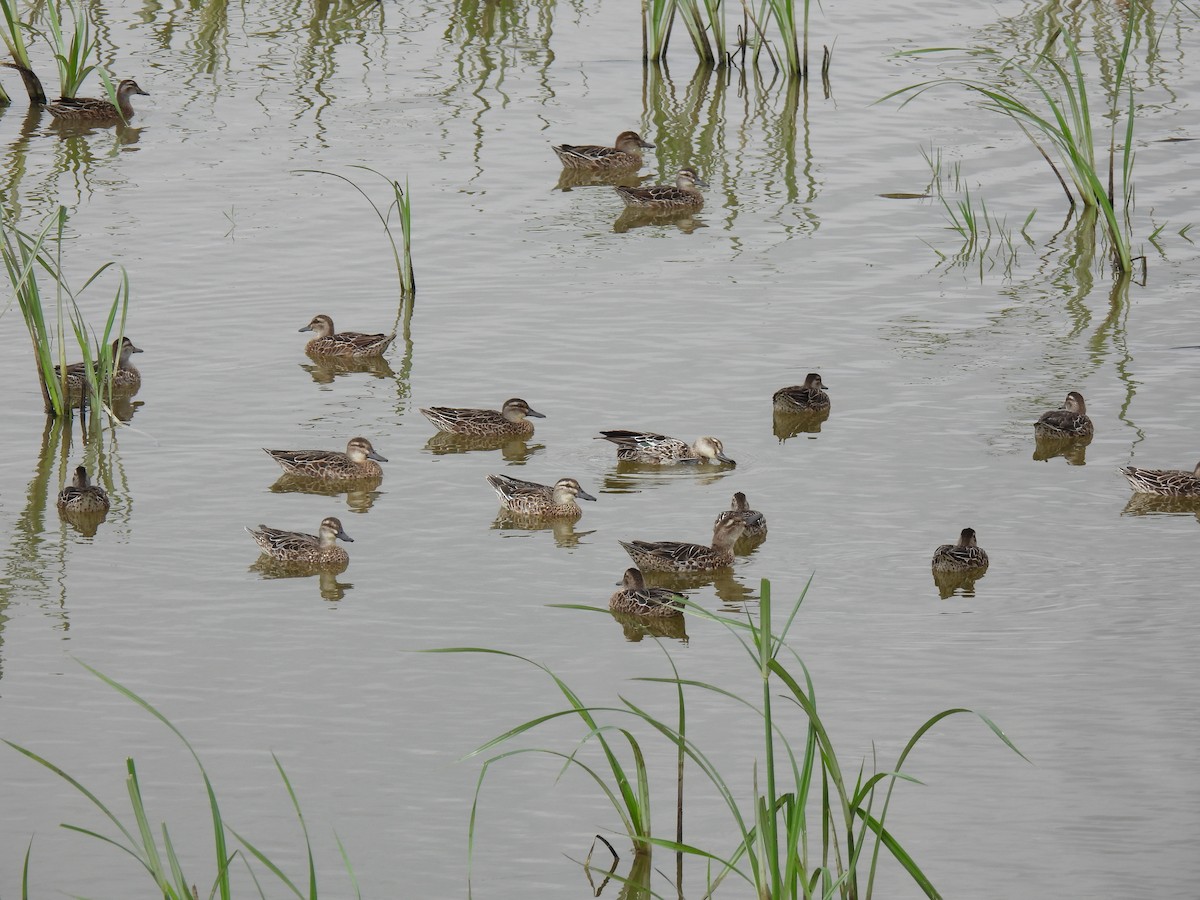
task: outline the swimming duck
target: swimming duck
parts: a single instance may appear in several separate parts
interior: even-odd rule
[[[56,504],[58,509],[65,513],[98,515],[106,513],[110,507],[108,495],[102,487],[91,484],[85,467],[80,465],[75,470],[72,484],[63,488],[57,496]]]
[[[349,556],[345,549],[335,545],[335,539],[354,542],[345,532],[338,518],[328,517],[321,521],[318,535],[280,530],[260,524],[257,529],[245,528],[267,555],[276,560],[331,566],[346,565],[349,561]]]
[[[477,436],[512,435],[528,437],[533,434],[534,426],[526,417],[545,418],[544,414],[531,409],[524,399],[512,398],[505,401],[500,411],[486,409],[441,407],[421,408],[420,412],[440,431],[444,432]]]
[[[932,558],[932,567],[935,572],[956,572],[977,569],[986,569],[989,564],[988,556],[984,550],[978,546],[975,531],[969,527],[962,530],[957,544],[946,544],[938,547]]]
[[[744,531],[746,525],[739,519],[718,520],[714,527],[712,546],[670,541],[660,542],[633,541],[620,543],[642,571],[684,572],[702,571],[730,567],[733,562],[733,546]]]
[[[784,413],[802,413],[829,410],[831,404],[820,375],[816,373],[809,373],[806,378],[804,384],[785,387],[776,391],[773,396],[774,411]]]
[[[1200,498],[1200,462],[1192,472],[1177,470],[1161,470],[1147,469],[1130,466],[1119,469],[1136,493],[1179,497]]]
[[[347,443],[346,452],[314,450],[274,450],[263,448],[286,472],[308,477],[329,480],[375,479],[382,477],[382,470],[377,462],[388,462],[386,458],[377,453],[368,439],[356,436]]]
[[[134,116],[134,110],[129,100],[132,95],[149,95],[132,79],[124,79],[117,85],[116,92],[118,104],[114,106],[108,99],[88,98],[61,98],[47,104],[46,108],[54,118],[75,121],[118,121],[123,118],[126,122]]]
[[[1067,395],[1062,408],[1048,411],[1041,416],[1035,426],[1035,436],[1046,438],[1062,438],[1091,437],[1093,433],[1093,422],[1086,414],[1086,407],[1084,399],[1078,391],[1071,391]]]
[[[725,455],[721,441],[714,437],[701,437],[691,446],[681,440],[660,434],[619,430],[602,431],[595,439],[605,439],[617,445],[617,458],[621,460],[653,464],[666,464],[678,462],[696,463],[712,460],[731,465],[736,465],[734,460]]]
[[[519,514],[539,517],[577,519],[583,513],[574,498],[595,501],[595,497],[584,491],[574,478],[562,478],[552,486],[517,479],[502,475],[489,475],[485,478],[495,491],[503,507]]]
[[[767,534],[767,526],[764,515],[760,512],[749,509],[746,495],[740,491],[733,495],[730,509],[720,512],[714,524],[718,524],[724,519],[740,519],[745,527],[742,537],[747,538],[760,537]]]
[[[625,573],[620,589],[611,596],[609,603],[610,611],[652,618],[665,618],[682,616],[684,609],[680,600],[681,594],[664,588],[650,588],[646,587],[642,573],[638,568],[628,568]]]
[[[379,357],[384,353],[396,336],[395,330],[387,335],[380,333],[370,334],[354,332],[336,332],[332,318],[326,315],[316,315],[307,326],[300,328],[299,332],[312,332],[317,335],[306,344],[306,352],[312,355],[323,356],[354,357]]]
[[[654,149],[654,145],[643,140],[635,131],[625,131],[618,135],[612,147],[593,145],[560,145],[552,147],[565,169],[597,171],[606,171],[636,169],[640,168],[643,162],[641,149]]]
[[[113,341],[111,350],[114,363],[112,375],[112,385],[114,393],[129,395],[136,393],[140,387],[141,381],[140,373],[130,360],[131,354],[144,352],[136,347],[128,337],[123,337]],[[66,381],[69,393],[74,398],[80,397],[86,386],[86,364],[82,362],[69,364],[66,369]],[[93,362],[93,370],[98,370],[98,362]],[[54,371],[60,372],[57,366]]]
[[[614,189],[622,198],[627,206],[658,210],[671,210],[700,209],[703,205],[703,196],[698,187],[709,187],[708,183],[699,177],[695,171],[689,168],[683,168],[678,174],[675,185],[658,185],[642,188],[615,184]]]

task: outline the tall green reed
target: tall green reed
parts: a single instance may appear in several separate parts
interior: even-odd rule
[[[940,711],[917,727],[890,770],[868,774],[860,763],[855,771],[840,757],[821,714],[811,676],[798,654],[786,642],[808,590],[807,586],[776,630],[770,582],[763,578],[758,620],[716,616],[689,602],[689,613],[721,625],[739,641],[762,686],[758,702],[715,684],[681,677],[672,660],[672,676],[634,679],[672,686],[679,710],[674,725],[621,696],[619,706],[587,706],[560,677],[541,664],[515,654],[479,648],[451,648],[433,652],[486,653],[522,660],[547,673],[568,702],[568,707],[524,721],[481,746],[469,756],[480,755],[558,718],[575,717],[586,727],[577,747],[569,753],[547,748],[509,750],[487,758],[480,773],[471,815],[469,846],[474,847],[479,791],[493,763],[530,752],[564,759],[564,767],[579,767],[594,780],[617,812],[624,831],[641,854],[658,847],[700,860],[708,869],[707,897],[730,875],[738,877],[761,900],[821,896],[851,900],[871,894],[881,855],[892,857],[927,897],[940,896],[927,875],[885,824],[897,781],[917,782],[903,770],[909,756],[931,729],[948,717],[973,711],[959,708]],[[643,740],[633,730],[640,725],[663,738],[698,769],[726,807],[734,835],[732,847],[722,853],[684,842],[681,827],[674,840],[650,834],[650,793]],[[740,797],[744,766],[728,777],[686,730],[685,689],[698,691],[748,710],[761,729],[760,753],[753,765],[752,796]],[[582,747],[593,739],[601,743],[612,782],[581,758]],[[610,732],[624,737],[632,755],[632,771],[616,757],[604,736]],[[974,712],[1009,749],[1021,753],[987,716]],[[798,710],[805,741],[800,749],[791,744]],[[630,727],[611,724],[609,719],[633,719]]]
[[[5,738],[2,742],[62,778],[95,806],[117,833],[114,837],[87,827],[63,823],[62,827],[117,847],[134,859],[154,882],[156,893],[169,900],[193,900],[201,894],[194,883],[187,878],[166,823],[153,827],[133,758],[126,759],[126,785],[133,821],[125,822],[92,791],[64,770],[33,751]],[[87,671],[142,708],[169,729],[182,743],[192,757],[200,773],[207,796],[212,825],[213,857],[212,862],[215,872],[203,895],[228,900],[234,895],[231,867],[240,856],[260,896],[265,896],[247,853],[269,871],[294,897],[313,900],[319,896],[317,877],[309,834],[296,793],[277,757],[272,753],[273,761],[286,789],[303,834],[307,861],[307,885],[300,886],[256,846],[232,828],[223,817],[214,786],[195,748],[171,721],[144,698],[108,676],[86,664],[80,663]],[[344,846],[336,839],[355,897],[361,899],[358,883]],[[29,895],[31,845],[25,856],[22,880],[23,897]],[[245,850],[230,849],[226,840],[227,830]]]
[[[733,64],[736,51],[740,51],[743,59],[747,48],[753,48],[752,62],[758,64],[761,52],[766,51],[773,65],[783,70],[788,76],[807,77],[810,0],[799,0],[799,13],[797,0],[759,0],[756,12],[748,0],[742,1],[742,20],[737,47],[730,50],[724,0],[642,0],[643,61],[664,63],[676,17],[682,20],[699,63],[712,67],[725,67]],[[768,32],[773,21],[783,51],[777,54],[771,48]]]
[[[103,330],[97,340],[80,309],[76,298],[115,263],[105,263],[88,278],[78,293],[71,289],[64,272],[61,257],[67,220],[66,207],[59,207],[35,233],[28,233],[12,225],[7,214],[0,211],[0,253],[31,341],[46,414],[64,416],[79,398],[72,398],[67,383],[67,326],[83,358],[85,392],[93,409],[106,408],[111,400],[112,373],[116,362],[112,350],[112,341],[123,336],[129,301],[128,275],[122,266],[114,299],[109,306]],[[48,321],[47,308],[49,300],[38,277],[40,271],[52,281],[54,318]]]
[[[1097,125],[1091,111],[1096,105],[1089,93],[1088,79],[1080,50],[1068,31],[1059,29],[1030,66],[989,48],[929,48],[902,53],[907,56],[963,51],[990,64],[995,75],[984,80],[950,77],[928,80],[893,91],[878,102],[905,95],[904,105],[931,88],[949,85],[958,86],[980,97],[979,107],[1010,119],[1030,141],[1055,174],[1072,208],[1077,200],[1086,208],[1098,211],[1109,244],[1112,263],[1117,272],[1131,272],[1133,265],[1130,219],[1134,196],[1133,180],[1134,86],[1127,78],[1137,4],[1130,3],[1124,42],[1116,62],[1114,81],[1108,95],[1109,143],[1107,158],[1099,157],[1096,150]],[[1063,61],[1051,54],[1060,37],[1066,55]],[[1119,158],[1120,192],[1113,186]],[[1118,130],[1123,137],[1118,154]],[[1003,83],[1016,80],[1011,89]]]
[[[52,0],[45,5],[45,13],[50,32],[49,38],[59,72],[61,97],[74,98],[89,74],[96,69],[95,59],[98,52],[98,42],[92,31],[91,22],[86,9],[76,0],[66,0],[66,7],[69,14],[71,29],[69,41],[64,31],[62,10],[57,0]]]
[[[414,298],[416,290],[412,259],[412,215],[411,194],[406,181],[402,188],[399,182],[368,166],[352,166],[371,173],[386,181],[392,193],[392,201],[382,210],[363,187],[349,177],[337,173],[313,169],[296,170],[302,172],[333,176],[349,184],[368,202],[379,219],[391,244],[402,296],[406,298]],[[397,217],[401,234],[401,242],[399,246],[391,227],[393,210]]]

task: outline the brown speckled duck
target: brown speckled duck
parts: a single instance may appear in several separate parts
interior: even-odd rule
[[[970,570],[982,570],[988,568],[989,560],[985,551],[978,546],[975,531],[971,528],[964,528],[957,543],[941,545],[936,549],[932,559],[933,572],[960,572]]]
[[[609,603],[610,611],[649,618],[666,618],[682,616],[684,609],[679,593],[663,588],[647,588],[641,571],[636,568],[628,568],[625,573],[620,589],[611,596]]]
[[[1081,393],[1072,390],[1067,395],[1062,408],[1048,411],[1041,416],[1035,426],[1035,436],[1054,439],[1091,437],[1093,433],[1093,423],[1086,413],[1086,405]]]
[[[377,462],[387,462],[386,458],[377,453],[368,439],[356,436],[348,442],[345,452],[316,450],[275,450],[263,448],[286,472],[307,477],[333,481],[340,480],[373,479],[382,477],[382,470]]]
[[[631,187],[623,185],[615,185],[614,189],[621,197],[627,206],[650,210],[668,211],[679,210],[698,210],[703,206],[704,198],[698,187],[709,187],[708,183],[699,177],[693,169],[685,168],[679,172],[674,185],[657,185],[649,187]]]
[[[577,519],[582,515],[582,510],[576,502],[576,498],[592,501],[597,500],[594,496],[584,491],[576,479],[570,478],[561,478],[552,486],[522,480],[503,475],[487,475],[486,479],[496,493],[502,505],[510,511],[532,517],[548,518]]]
[[[596,171],[636,170],[643,164],[642,149],[653,149],[654,145],[643,140],[635,131],[625,131],[618,135],[612,147],[593,145],[575,145],[563,144],[552,147],[565,169]]]
[[[733,546],[746,528],[743,521],[731,518],[718,521],[714,527],[712,546],[673,541],[659,542],[636,541],[620,542],[637,566],[644,571],[681,572],[695,572],[726,568],[733,564]]]
[[[742,537],[747,538],[758,538],[767,534],[767,526],[764,515],[760,512],[749,508],[745,493],[738,492],[733,495],[730,509],[720,512],[714,524],[719,524],[724,519],[740,519],[745,527]]]
[[[1156,470],[1130,466],[1120,469],[1134,491],[1141,494],[1149,494],[1175,497],[1200,498],[1200,462],[1192,472],[1180,470]]]
[[[58,509],[66,514],[102,515],[110,509],[110,502],[107,494],[101,486],[91,484],[85,467],[80,465],[75,470],[72,484],[63,488],[58,494],[56,504]]]
[[[139,95],[150,96],[132,79],[124,79],[116,86],[117,106],[107,99],[89,98],[61,98],[47,104],[46,108],[55,119],[83,122],[116,122],[122,119],[128,121],[135,115],[130,100],[131,95]]]
[[[776,412],[795,414],[826,411],[830,409],[830,400],[820,375],[816,373],[809,373],[803,385],[795,385],[782,388],[776,391],[773,396],[773,407]]]
[[[501,410],[441,407],[421,408],[420,412],[441,432],[478,436],[495,436],[510,435],[526,437],[533,435],[534,426],[526,417],[545,418],[545,415],[532,409],[522,398],[512,398],[505,401]]]
[[[336,332],[333,321],[329,316],[321,314],[314,317],[309,324],[299,329],[299,332],[313,332],[316,336],[306,344],[306,353],[316,356],[354,357],[381,357],[396,336],[394,331],[389,334],[378,333],[370,334],[354,332]]]
[[[617,455],[619,460],[650,464],[697,463],[711,460],[729,465],[736,465],[735,461],[724,453],[722,442],[718,438],[708,436],[699,438],[692,446],[679,439],[660,434],[625,430],[605,430],[596,439],[608,440],[618,446]]]
[[[349,556],[346,550],[334,544],[337,539],[353,543],[353,538],[346,534],[338,518],[329,516],[321,521],[318,535],[280,530],[260,524],[257,529],[245,528],[268,556],[278,561],[333,566],[343,566],[349,562]]]
[[[112,387],[114,394],[129,396],[135,394],[141,387],[141,374],[131,361],[132,354],[144,352],[126,336],[113,341],[112,347],[112,357],[114,361],[112,376]],[[77,401],[86,387],[86,365],[83,361],[67,365],[65,374],[68,391],[72,399]],[[93,362],[93,369],[98,369],[98,363]]]

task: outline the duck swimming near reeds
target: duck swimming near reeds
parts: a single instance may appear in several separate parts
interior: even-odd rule
[[[61,98],[47,104],[46,108],[55,119],[83,122],[116,122],[123,119],[128,122],[135,114],[129,98],[134,95],[150,96],[132,79],[124,79],[116,87],[117,105],[107,99],[91,98]]]
[[[526,417],[545,418],[545,415],[532,409],[522,398],[512,398],[505,401],[501,410],[442,407],[420,408],[420,412],[441,432],[478,436],[493,436],[510,435],[526,437],[533,435],[534,425]]]
[[[721,440],[710,436],[700,437],[694,444],[690,445],[679,439],[660,434],[625,430],[605,430],[595,438],[607,440],[617,445],[617,460],[651,464],[696,463],[711,460],[729,465],[736,465],[735,461],[725,454]]]
[[[575,170],[596,171],[636,170],[643,164],[642,149],[654,149],[655,145],[645,141],[635,131],[623,131],[616,139],[612,147],[596,145],[577,145],[563,144],[552,147],[565,169]]]
[[[347,443],[346,452],[318,450],[275,450],[263,448],[286,472],[307,477],[333,481],[339,480],[374,479],[382,477],[382,470],[378,463],[389,461],[377,453],[368,439],[356,436]]]
[[[111,346],[111,351],[113,360],[112,387],[114,393],[130,396],[139,390],[141,383],[141,374],[131,361],[132,354],[143,352],[128,337],[124,336],[115,340]],[[87,381],[87,374],[86,362],[77,362],[67,366],[65,374],[68,391],[73,399],[80,397],[85,389]],[[99,364],[96,360],[92,364],[93,371],[98,372]],[[55,366],[56,375],[60,370]]]
[[[734,561],[733,548],[746,526],[740,519],[731,518],[718,521],[714,527],[712,545],[708,546],[676,541],[651,542],[641,541],[620,542],[635,564],[643,571],[678,572],[696,572],[731,567]]]
[[[624,574],[620,589],[611,596],[609,604],[610,611],[649,618],[669,618],[683,615],[684,607],[680,601],[681,593],[664,588],[650,588],[646,586],[642,573],[639,569],[630,567]]]
[[[333,320],[327,315],[320,314],[314,317],[309,324],[299,329],[299,332],[313,332],[316,336],[307,342],[305,349],[308,354],[316,356],[359,357],[380,357],[396,337],[395,331],[388,334],[378,333],[336,332]]]
[[[91,484],[86,468],[80,464],[75,470],[72,484],[64,487],[57,496],[56,504],[58,509],[64,513],[86,515],[103,515],[110,509],[110,502],[106,491],[98,485]]]
[[[693,169],[684,168],[678,174],[674,185],[656,185],[649,187],[631,187],[623,185],[615,185],[614,189],[621,197],[627,206],[650,210],[668,211],[681,210],[697,210],[703,206],[704,200],[699,187],[709,187],[708,183],[699,177]]]

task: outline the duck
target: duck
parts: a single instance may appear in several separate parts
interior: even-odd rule
[[[665,588],[647,588],[642,573],[637,567],[630,567],[624,574],[620,589],[612,595],[609,601],[609,609],[614,612],[649,618],[669,618],[683,616],[684,606],[680,601],[682,594]]]
[[[656,185],[644,188],[615,185],[614,189],[621,197],[627,206],[653,210],[699,210],[703,205],[703,196],[697,187],[709,187],[708,183],[699,177],[693,169],[685,168],[680,170],[674,185]]]
[[[90,483],[86,468],[82,464],[75,469],[72,484],[63,488],[58,494],[56,504],[60,511],[70,514],[101,515],[107,513],[110,507],[109,497],[102,487]]]
[[[275,450],[263,448],[287,473],[325,480],[377,479],[382,477],[382,470],[378,463],[389,461],[376,452],[368,438],[354,437],[347,443],[346,452],[317,450]]]
[[[1086,413],[1086,405],[1083,397],[1078,391],[1072,391],[1067,394],[1062,408],[1044,412],[1035,425],[1035,436],[1045,438],[1068,438],[1091,437],[1093,433],[1093,423]]]
[[[563,144],[552,147],[565,169],[595,171],[635,170],[641,167],[643,162],[641,149],[654,149],[655,145],[644,140],[635,131],[624,131],[618,135],[612,147],[593,145],[577,145]]]
[[[982,570],[988,568],[989,562],[987,554],[977,543],[976,532],[971,528],[964,528],[957,543],[940,545],[936,550],[932,558],[932,568],[934,572],[960,572],[970,570]]]
[[[117,106],[107,99],[89,98],[61,98],[47,104],[46,108],[54,118],[73,121],[107,121],[130,120],[135,113],[129,98],[134,95],[150,96],[132,79],[123,79],[116,87]]]
[[[639,568],[643,571],[682,572],[693,572],[727,568],[733,564],[733,546],[744,531],[745,525],[741,519],[730,518],[717,521],[714,527],[712,545],[708,546],[675,541],[655,542],[639,541],[619,542]]]
[[[315,356],[358,357],[381,357],[396,336],[396,332],[370,334],[354,332],[336,332],[333,320],[327,315],[319,314],[312,319],[309,324],[299,329],[299,332],[312,332],[317,335],[306,344],[306,352]]]
[[[743,538],[757,538],[767,535],[767,526],[764,515],[760,512],[749,508],[746,496],[743,492],[736,492],[733,496],[730,509],[721,512],[715,521],[715,525],[726,519],[740,519],[744,524]]]
[[[830,409],[831,403],[819,373],[809,373],[803,384],[784,387],[776,391],[773,396],[773,407],[775,412],[796,414],[802,413],[826,411]]]
[[[327,566],[343,566],[349,563],[349,556],[345,549],[334,544],[337,539],[353,543],[353,538],[346,534],[339,519],[335,517],[326,517],[320,524],[318,535],[280,530],[260,524],[257,529],[246,527],[247,531],[267,556],[279,561],[305,563]]]
[[[576,498],[593,501],[597,498],[583,490],[578,481],[573,478],[561,478],[552,486],[522,480],[502,475],[487,475],[486,479],[496,493],[503,507],[515,513],[544,518],[577,519],[582,515],[582,510],[576,502]]]
[[[1162,470],[1148,469],[1131,466],[1125,467],[1119,470],[1136,493],[1178,497],[1200,498],[1200,462],[1192,472],[1180,470]]]
[[[114,393],[128,396],[138,392],[141,384],[141,374],[131,362],[131,354],[144,352],[125,336],[115,340],[111,346],[113,365],[111,382]],[[85,362],[76,362],[68,365],[65,371],[66,383],[71,396],[78,399],[85,390],[87,382]],[[98,371],[98,361],[94,361],[92,365],[93,371]],[[59,367],[55,367],[56,374],[60,372]]]
[[[545,418],[545,415],[532,409],[524,399],[512,398],[505,401],[500,411],[485,409],[440,407],[420,408],[420,412],[441,432],[479,436],[493,436],[510,435],[527,437],[534,433],[533,423],[528,421],[526,417]]]
[[[605,430],[595,438],[607,440],[617,445],[617,460],[652,464],[697,463],[713,460],[730,465],[736,465],[735,461],[724,453],[722,441],[714,437],[708,436],[698,438],[692,446],[679,439],[660,434],[625,430]]]

